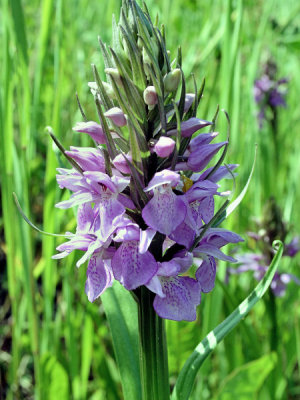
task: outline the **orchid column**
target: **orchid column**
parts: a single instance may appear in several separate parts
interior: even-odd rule
[[[215,212],[215,197],[226,197],[226,192],[219,192],[218,180],[233,177],[236,165],[222,165],[226,152],[228,142],[211,143],[219,134],[213,131],[214,123],[196,117],[198,105],[203,93],[203,84],[199,91],[194,81],[194,93],[186,93],[184,76],[181,66],[181,50],[172,63],[167,52],[164,31],[153,25],[147,10],[142,11],[135,1],[123,0],[119,24],[113,19],[113,46],[109,47],[99,40],[105,64],[106,81],[102,82],[94,65],[94,82],[89,83],[99,118],[99,122],[89,121],[80,106],[84,122],[80,122],[73,128],[75,132],[87,133],[94,142],[93,147],[81,148],[73,147],[67,152],[59,145],[73,169],[59,169],[57,179],[60,186],[73,192],[69,200],[58,203],[57,208],[78,206],[76,233],[66,233],[69,241],[57,247],[59,253],[53,258],[63,258],[77,248],[85,253],[77,263],[78,267],[88,261],[85,292],[92,303],[116,280],[135,297],[139,308],[141,375],[144,399],[169,399],[167,352],[163,319],[192,321],[196,319],[196,308],[200,303],[202,294],[213,290],[216,272],[216,259],[236,261],[219,250],[228,243],[236,243],[242,240],[240,236],[218,227],[228,202],[225,198],[220,210]],[[221,154],[208,169],[208,165],[221,149]],[[193,258],[197,258],[197,268]],[[208,131],[201,133],[206,126]]]

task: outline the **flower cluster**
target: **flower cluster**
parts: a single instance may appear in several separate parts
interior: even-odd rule
[[[266,272],[273,256],[273,251],[272,244],[275,239],[279,239],[284,242],[288,233],[287,225],[282,220],[281,212],[275,202],[274,198],[271,198],[266,206],[264,214],[265,215],[264,220],[260,223],[258,223],[258,233],[249,232],[249,237],[253,239],[259,249],[259,252],[251,252],[236,256],[239,266],[236,268],[229,267],[227,270],[228,274],[239,274],[248,271],[253,271],[255,279],[260,280],[262,279]],[[280,297],[284,296],[287,284],[292,281],[299,285],[300,285],[300,279],[294,275],[289,273],[276,271],[270,286],[275,296]],[[295,236],[292,240],[285,245],[284,256],[293,258],[300,250],[299,236]]]
[[[255,101],[259,107],[258,118],[259,126],[261,130],[263,122],[263,120],[274,119],[274,113],[277,108],[281,106],[286,107],[286,103],[285,99],[286,91],[284,87],[288,81],[285,77],[276,81],[277,65],[270,61],[264,66],[264,71],[260,79],[256,80],[254,86],[254,95]],[[268,111],[272,112],[269,118],[268,116]]]
[[[77,266],[88,260],[87,277],[85,290],[89,300],[94,301],[117,279],[127,290],[136,292],[140,286],[145,286],[154,293],[154,309],[161,318],[193,321],[196,317],[196,306],[200,303],[201,294],[213,290],[216,272],[216,259],[235,261],[220,250],[226,243],[236,243],[242,240],[240,236],[217,226],[222,216],[220,212],[215,212],[215,196],[226,196],[226,192],[219,192],[218,182],[224,178],[231,178],[237,165],[222,166],[228,142],[211,143],[218,134],[212,130],[199,134],[204,127],[213,127],[214,123],[196,117],[197,108],[204,88],[186,94],[184,75],[181,68],[181,54],[172,64],[166,51],[164,33],[152,24],[147,10],[142,11],[135,1],[123,1],[119,25],[113,21],[113,48],[108,48],[100,39],[100,46],[105,60],[107,81],[102,83],[94,66],[95,82],[89,83],[95,102],[100,122],[88,121],[82,110],[84,121],[76,124],[73,131],[88,134],[94,141],[94,147],[73,147],[63,152],[72,165],[72,169],[58,168],[57,181],[60,187],[68,189],[73,193],[69,200],[60,202],[55,206],[64,209],[78,205],[76,234],[67,233],[68,241],[57,247],[58,253],[53,258],[63,258],[77,248],[84,253]],[[203,261],[191,277],[187,275],[195,256]],[[208,164],[222,148],[222,153],[215,165],[208,168]]]

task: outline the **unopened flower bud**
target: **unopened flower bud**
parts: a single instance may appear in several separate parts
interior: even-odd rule
[[[147,52],[143,46],[142,52],[142,56],[143,62],[145,64],[151,64],[151,60]]]
[[[105,68],[105,73],[112,77],[115,80],[116,84],[120,84],[122,83],[121,76],[117,68]]]
[[[154,86],[149,86],[144,90],[143,94],[144,102],[149,106],[153,106],[157,104],[158,102],[157,94]]]
[[[102,144],[106,144],[105,135],[103,132],[101,125],[100,125],[93,121],[89,121],[87,122],[78,122],[72,129],[77,132],[80,132],[89,134],[97,143]]]
[[[91,91],[92,95],[94,95],[94,96],[98,94],[98,88],[96,82],[88,82],[88,85]]]
[[[108,118],[111,119],[114,124],[120,127],[125,126],[127,122],[126,119],[126,118],[123,112],[120,108],[116,107],[114,107],[112,108],[103,114]]]
[[[164,87],[166,92],[171,92],[176,90],[179,84],[181,76],[181,73],[180,69],[177,68],[167,74],[164,79]]]
[[[160,157],[167,157],[171,155],[173,151],[175,146],[175,142],[173,139],[163,136],[161,136],[157,142],[154,147],[154,152]]]
[[[195,99],[195,94],[193,93],[187,93],[185,97],[184,112],[187,112],[191,106]]]
[[[112,86],[109,83],[102,81],[102,83],[104,87],[106,93],[108,97],[112,100],[116,99],[116,96]]]
[[[124,174],[130,174],[130,168],[127,161],[122,153],[120,153],[114,158],[113,163],[114,167]],[[126,157],[128,160],[128,161],[132,162],[132,157],[130,153],[129,152],[126,156]]]
[[[209,125],[212,125],[212,122],[211,122],[194,117],[188,120],[181,123],[181,136],[184,137],[191,137],[194,133],[200,129]],[[174,135],[178,132],[176,128],[168,131],[167,134],[170,136]]]

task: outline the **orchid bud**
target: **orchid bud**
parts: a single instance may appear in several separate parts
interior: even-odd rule
[[[158,100],[156,91],[154,86],[149,86],[144,90],[143,95],[144,101],[148,106],[152,106],[152,107],[158,103]]]
[[[86,122],[77,122],[75,126],[72,129],[77,132],[80,132],[89,134],[97,143],[101,144],[105,144],[106,142],[105,135],[102,129],[101,125],[100,125],[93,121],[90,121]]]
[[[160,157],[169,157],[172,153],[174,149],[175,145],[175,141],[173,139],[163,136],[161,136],[157,142],[154,147],[154,152]]]
[[[197,131],[202,128],[212,124],[211,122],[197,118],[193,117],[195,118],[190,118],[190,119],[181,123],[181,136],[184,137],[190,137]],[[169,136],[176,135],[177,133],[177,128],[168,131],[167,133]]]
[[[172,92],[176,90],[177,90],[181,77],[181,73],[180,69],[177,68],[167,74],[164,78],[164,87],[166,92]]]
[[[122,81],[121,76],[117,68],[105,68],[105,73],[112,77],[115,80],[116,84],[122,84]]]
[[[132,162],[132,157],[130,153],[127,154],[125,159],[124,154],[120,153],[114,158],[112,162],[116,169],[125,174],[130,174],[131,171],[127,161],[126,158],[128,159],[128,161]]]
[[[113,108],[104,113],[104,114],[107,118],[111,119],[114,124],[120,127],[125,126],[127,122],[126,119],[126,118],[123,112],[120,108],[116,107],[113,107]]]

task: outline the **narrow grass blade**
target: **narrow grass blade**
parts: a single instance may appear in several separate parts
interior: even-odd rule
[[[276,253],[265,276],[251,293],[228,317],[205,337],[199,344],[187,360],[180,373],[172,395],[172,400],[187,400],[190,396],[197,373],[204,361],[222,340],[249,312],[253,307],[262,297],[271,283],[283,253],[283,244],[279,241],[275,241],[272,246],[276,249]]]

